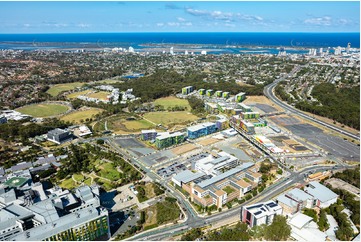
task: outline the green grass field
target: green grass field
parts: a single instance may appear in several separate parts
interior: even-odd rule
[[[42,104],[35,104],[22,107],[21,107],[15,110],[17,111],[24,114],[30,115],[34,117],[47,117],[59,115],[66,112],[69,108],[67,106],[59,104],[51,104],[46,103]]]
[[[73,99],[77,98],[77,96],[81,95],[85,95],[91,92],[91,90],[84,90],[86,91],[81,91],[72,93],[67,95],[66,97],[69,99]]]
[[[81,174],[74,174],[73,177],[77,182],[81,182],[84,178],[85,177]]]
[[[157,112],[145,113],[144,118],[149,120],[157,124],[161,124],[167,126],[171,124],[182,124],[184,123],[193,121],[198,119],[198,117],[186,111],[181,111],[177,112]]]
[[[92,98],[95,98],[103,100],[107,100],[107,96],[111,94],[109,92],[99,91],[97,92],[92,93],[85,95]]]
[[[181,99],[171,96],[170,97],[160,98],[154,101],[154,104],[157,105],[162,105],[166,110],[168,107],[172,107],[179,106],[186,107],[189,112],[191,109],[191,108],[187,100],[185,99]]]
[[[101,169],[100,170],[99,174],[96,174],[99,176],[108,179],[112,181],[116,181],[120,179],[120,174],[116,169],[112,163],[106,163],[108,162],[104,163],[99,167],[97,167]]]
[[[147,129],[156,127],[155,126],[155,125],[145,120],[136,120],[132,121],[127,121],[123,122],[123,124],[126,128],[127,129],[133,131],[138,131],[142,129]]]
[[[80,87],[85,83],[77,82],[73,82],[75,83],[71,83],[57,84],[51,87],[51,88],[46,92],[52,96],[56,96],[60,93],[64,91],[67,91],[72,90],[78,87]]]
[[[70,178],[65,180],[59,185],[59,186],[65,189],[69,189],[69,190],[74,188],[76,185],[76,183],[72,180],[74,179]]]
[[[90,108],[86,110],[81,110],[75,111],[61,117],[60,119],[64,121],[68,121],[76,123],[82,123],[79,121],[83,120],[84,121],[88,118],[92,118],[92,116],[96,116],[95,115],[104,111],[103,109],[95,108]]]

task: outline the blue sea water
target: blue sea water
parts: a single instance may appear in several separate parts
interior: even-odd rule
[[[49,34],[0,34],[0,49],[37,49],[41,48],[45,49],[54,48],[71,48],[92,46],[93,47],[120,47],[131,46],[142,49],[144,45],[161,44],[189,44],[202,45],[227,46],[227,48],[232,48],[232,46],[243,47],[257,46],[260,47],[277,47],[304,48],[317,47],[315,48],[335,47],[340,46],[345,48],[350,41],[351,47],[360,48],[360,33],[232,33],[228,32],[216,33],[205,33],[200,33],[89,33]]]

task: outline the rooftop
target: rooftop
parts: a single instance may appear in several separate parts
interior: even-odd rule
[[[330,200],[334,199],[338,197],[338,195],[326,187],[317,182],[313,181],[314,182],[311,182],[305,187],[305,191],[314,197],[318,199],[322,202],[326,202]]]
[[[28,180],[28,178],[20,177],[14,177],[10,179],[5,182],[4,184],[10,187],[20,187],[25,184]]]
[[[193,173],[193,172],[189,170],[186,170],[179,173],[173,177],[174,179],[182,182],[183,183],[187,183],[191,181],[195,180],[205,175],[203,172],[199,172]]]
[[[201,182],[197,184],[199,186],[203,188],[215,183],[216,183],[235,174],[248,168],[254,165],[252,162],[246,162],[248,163],[244,163],[241,165],[225,172],[217,176],[207,180]]]
[[[313,218],[301,213],[297,213],[289,222],[289,224],[294,226],[299,229],[301,229],[305,226],[310,222],[314,219]]]

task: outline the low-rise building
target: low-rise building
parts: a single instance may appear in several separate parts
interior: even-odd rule
[[[83,125],[79,127],[77,131],[77,135],[81,137],[92,134],[92,131],[85,125]]]
[[[313,208],[314,204],[314,198],[310,195],[300,189],[296,188],[293,189],[277,197],[277,201],[279,205],[283,208],[283,214],[285,215],[294,214],[300,211],[304,208]]]
[[[245,178],[246,174],[250,172],[255,172],[254,163],[248,162],[236,167],[216,176],[208,175],[203,172],[198,172],[194,175],[189,173],[183,175],[190,178],[177,183],[181,184],[183,189],[190,194],[190,200],[203,206],[210,206],[215,205],[220,208],[227,203],[237,198],[241,198],[248,192],[258,184],[251,182],[247,182]],[[180,178],[175,176],[174,179],[182,180]]]
[[[220,174],[223,173],[228,170],[237,166],[238,166],[239,162],[237,158],[227,153],[222,151],[215,155],[209,154],[208,156],[197,161],[195,161],[194,166],[195,170],[205,173],[205,174],[215,176]]]
[[[328,188],[317,182],[313,181],[308,184],[304,189],[306,193],[310,194],[315,200],[314,204],[318,207],[323,208],[327,207],[337,202],[337,200],[339,196]]]
[[[72,132],[61,129],[57,128],[57,129],[52,130],[47,133],[47,138],[48,140],[53,142],[59,144],[69,141],[71,141],[73,138]]]
[[[246,206],[242,206],[240,214],[240,218],[241,222],[243,222],[247,224],[251,227],[260,225],[264,224],[269,225],[271,224],[276,214],[277,215],[281,215],[282,213],[282,207],[280,206],[275,202],[271,200],[264,203],[262,203],[254,204]]]
[[[326,233],[322,232],[318,229],[318,225],[313,221],[313,218],[301,213],[298,213],[292,217],[289,221],[288,223],[291,227],[291,237],[297,241],[326,241],[328,237]]]

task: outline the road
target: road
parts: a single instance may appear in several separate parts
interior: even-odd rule
[[[324,126],[332,130],[352,138],[355,139],[360,140],[360,139],[359,135],[354,134],[330,124],[324,122],[311,116],[306,114],[299,110],[287,104],[276,97],[274,93],[274,89],[277,85],[277,84],[285,79],[285,77],[281,77],[283,78],[278,79],[272,83],[266,86],[264,90],[264,95],[266,96],[272,101],[287,111],[306,119]],[[300,67],[296,67],[290,74],[291,75],[297,71],[298,71]]]

